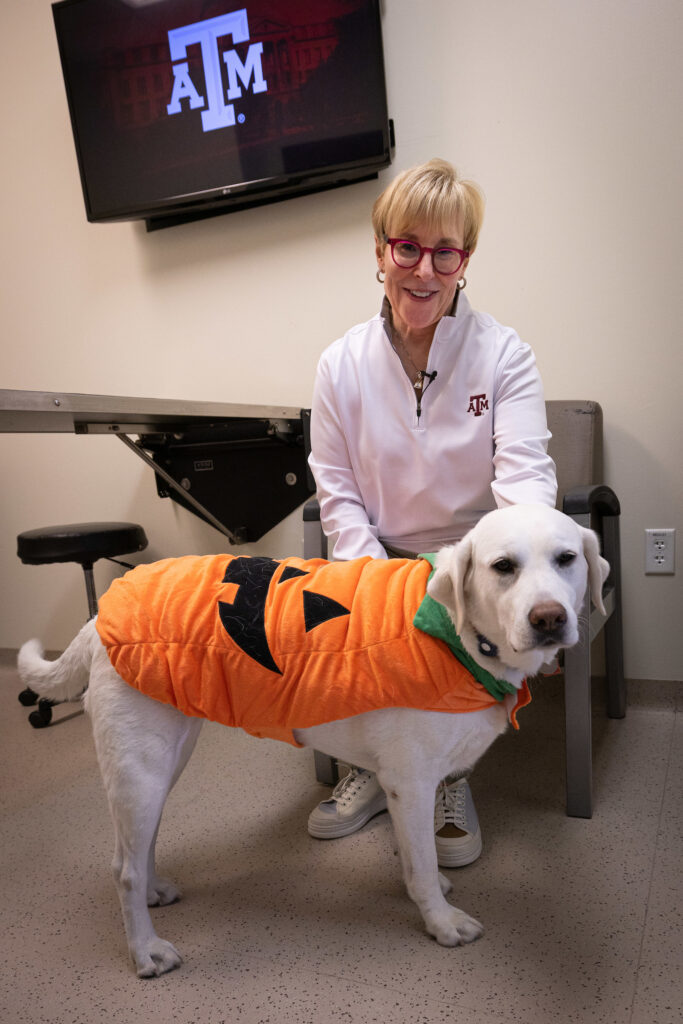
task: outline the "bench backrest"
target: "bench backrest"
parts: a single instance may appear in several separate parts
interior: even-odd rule
[[[603,483],[603,448],[602,444],[603,424],[601,405],[594,401],[552,400],[546,402],[548,428],[553,436],[549,444],[549,452],[556,464],[558,481],[558,507],[561,507],[563,494],[575,487]]]

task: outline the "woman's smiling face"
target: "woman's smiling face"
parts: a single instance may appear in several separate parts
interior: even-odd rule
[[[432,338],[437,323],[452,306],[458,282],[464,274],[467,263],[466,259],[456,274],[444,275],[434,271],[431,254],[424,252],[417,266],[407,269],[397,266],[392,257],[391,245],[375,238],[378,268],[385,273],[384,289],[392,308],[394,326],[406,341],[424,342]],[[461,224],[450,224],[437,231],[424,225],[417,225],[413,229],[400,234],[400,238],[414,241],[423,247],[434,248],[445,246],[463,249],[463,228]]]

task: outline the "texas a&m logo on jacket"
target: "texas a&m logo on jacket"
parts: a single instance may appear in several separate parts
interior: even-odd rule
[[[486,411],[489,409],[489,402],[485,394],[471,395],[467,412],[472,413],[477,417],[481,416]]]

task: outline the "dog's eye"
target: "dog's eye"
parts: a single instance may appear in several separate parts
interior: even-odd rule
[[[514,573],[515,569],[515,565],[510,559],[502,558],[496,561],[491,567],[498,573],[502,575],[508,575]]]
[[[571,564],[576,558],[576,553],[571,551],[566,551],[559,555],[557,559],[558,565],[562,567]]]

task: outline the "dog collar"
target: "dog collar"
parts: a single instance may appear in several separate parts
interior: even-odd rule
[[[420,630],[445,642],[453,654],[467,669],[471,674],[496,700],[501,701],[508,695],[517,693],[517,689],[505,680],[497,678],[485,669],[466,651],[460,638],[445,607],[426,593],[413,619],[413,625]],[[489,650],[480,652],[487,657],[495,657],[498,649],[483,637],[477,638],[489,646]],[[436,554],[430,553],[418,555],[433,566],[429,578],[433,575]]]
[[[477,639],[478,649],[482,656],[489,657],[498,657],[498,647],[481,634],[477,633]]]

